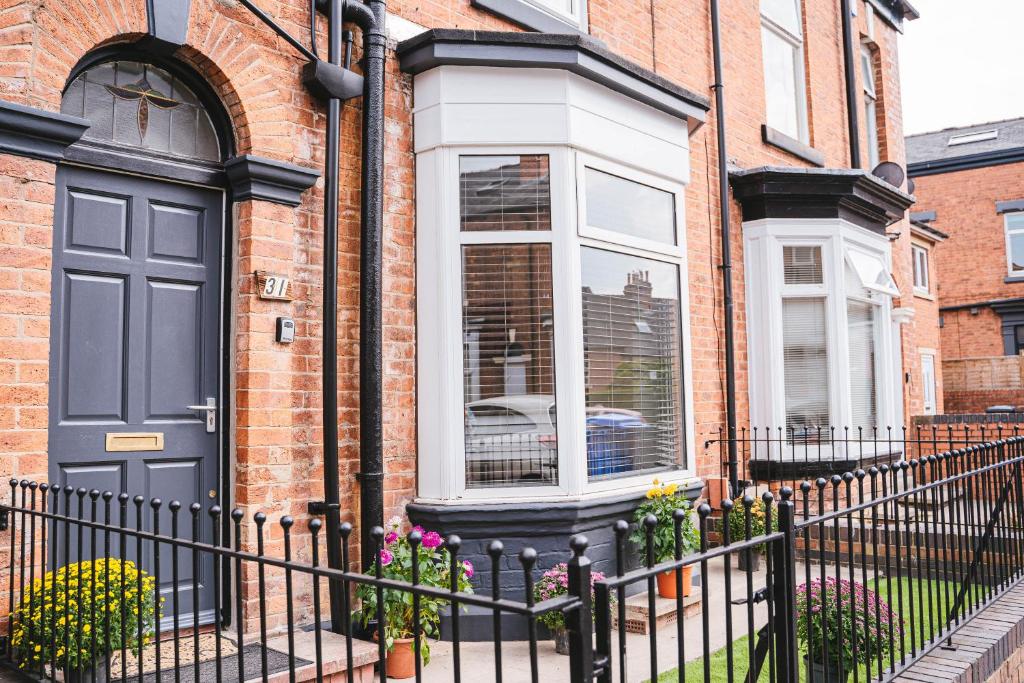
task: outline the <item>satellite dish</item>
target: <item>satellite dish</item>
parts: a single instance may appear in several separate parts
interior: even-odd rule
[[[895,187],[901,187],[905,179],[905,173],[902,167],[894,162],[886,161],[877,165],[871,173]]]
[[[907,193],[913,195],[915,192],[916,186],[913,178],[908,178],[907,185]]]

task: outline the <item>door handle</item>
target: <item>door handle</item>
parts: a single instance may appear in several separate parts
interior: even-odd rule
[[[206,415],[206,433],[216,433],[216,410],[217,412],[216,398],[212,397],[207,397],[205,405],[194,405],[186,406],[187,410],[200,411],[205,411]]]

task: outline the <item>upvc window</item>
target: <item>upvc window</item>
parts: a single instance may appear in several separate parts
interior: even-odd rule
[[[1019,275],[1024,274],[1024,212],[1005,214],[1006,247],[1008,271],[1010,275]]]
[[[928,249],[922,246],[914,244],[912,248],[913,272],[913,285],[915,292],[927,295],[930,291],[929,266],[929,253]]]
[[[840,221],[784,221],[768,219],[744,223],[750,377],[751,423],[761,427],[785,429],[786,437],[802,443],[821,443],[822,457],[834,455],[825,444],[834,428],[840,437],[848,427],[851,435],[868,434],[895,422],[900,412],[900,363],[892,300],[899,295],[889,267],[890,248],[884,237]],[[807,458],[818,451],[810,449]]]
[[[804,49],[800,0],[761,0],[762,44],[766,98],[766,122],[769,127],[805,143],[809,140],[807,117],[804,59]]]
[[[877,97],[875,81],[875,58],[873,52],[868,46],[864,45],[861,51],[861,63],[864,101],[864,116],[867,139],[868,163],[869,169],[874,169],[880,162],[880,154],[879,131],[877,119]]]
[[[447,186],[458,192],[451,230],[458,232],[459,309],[462,328],[461,448],[450,454],[462,496],[534,495],[615,488],[621,478],[650,478],[653,473],[685,470],[684,339],[686,301],[681,210],[682,185],[566,149],[468,150],[448,149]]]

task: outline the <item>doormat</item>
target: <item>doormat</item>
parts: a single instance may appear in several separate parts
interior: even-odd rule
[[[195,668],[193,663],[183,664],[176,670],[171,666],[162,668],[160,673],[153,671],[146,672],[142,679],[144,683],[160,683],[172,681],[183,683],[198,683],[218,680],[224,683],[239,683],[237,651],[233,651],[230,655],[222,653],[220,665],[221,677],[217,678],[217,662],[215,658],[201,660],[199,668],[199,678],[195,679]],[[262,676],[261,645],[257,643],[243,646],[243,658],[244,674],[242,681],[259,680]],[[268,647],[267,651],[267,674],[271,675],[288,670],[290,665],[288,654]],[[296,669],[314,663],[296,656],[294,660]],[[116,678],[112,675],[110,680],[139,681],[138,676],[129,674],[126,678]],[[163,661],[169,663],[173,662],[173,659]]]

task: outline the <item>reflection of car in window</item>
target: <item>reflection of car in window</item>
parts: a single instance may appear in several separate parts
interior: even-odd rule
[[[482,486],[498,486],[515,482],[534,481],[538,484],[557,484],[557,422],[555,401],[551,395],[518,395],[493,397],[470,402],[465,406],[467,484]],[[593,406],[586,409],[588,472],[590,476],[632,471],[639,465],[643,450],[652,428],[639,412],[626,409]]]

